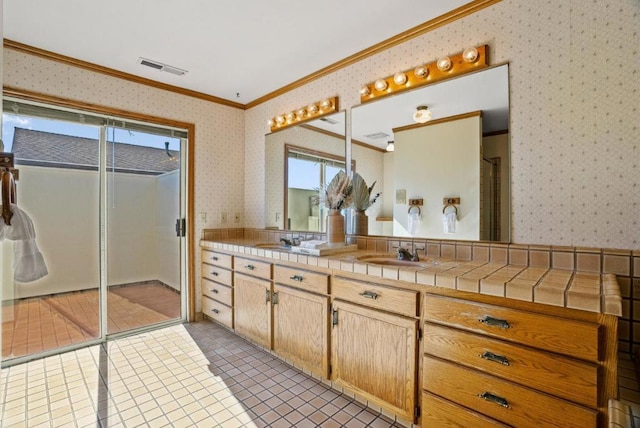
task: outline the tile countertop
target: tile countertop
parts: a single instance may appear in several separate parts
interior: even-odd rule
[[[365,256],[394,257],[386,253],[375,253],[370,251],[358,250],[318,257],[292,253],[284,248],[259,248],[260,243],[254,240],[238,239],[221,241],[200,241],[200,246],[205,249],[226,251],[278,260],[282,260],[359,274],[432,286],[443,287],[477,293],[619,316],[622,316],[622,302],[619,285],[614,274],[603,274],[538,267],[442,258],[424,257],[414,266],[396,266],[367,263]]]

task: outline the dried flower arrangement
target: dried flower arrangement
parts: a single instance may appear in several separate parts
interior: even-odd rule
[[[325,188],[319,190],[318,204],[322,203],[329,209],[341,210],[350,207],[353,201],[353,187],[350,179],[344,171],[339,171]]]
[[[374,204],[382,192],[379,192],[372,197],[371,198],[372,191],[376,183],[376,180],[369,188],[365,181],[358,173],[354,172],[352,180],[353,192],[353,205],[356,210],[364,211]]]

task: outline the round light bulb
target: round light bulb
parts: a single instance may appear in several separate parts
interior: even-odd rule
[[[387,81],[383,79],[379,79],[375,81],[374,86],[377,91],[383,91],[387,89],[388,85]]]
[[[322,100],[320,104],[321,109],[328,109],[332,107],[332,103],[331,100],[327,99],[323,100]]]
[[[275,118],[276,122],[278,125],[282,125],[285,121],[285,119],[284,117],[280,115]]]
[[[462,55],[463,59],[466,63],[473,63],[478,59],[479,55],[479,54],[478,50],[474,47],[469,47],[464,50]]]
[[[437,60],[437,68],[441,71],[447,71],[451,69],[452,63],[450,58],[446,56],[442,57]]]
[[[309,114],[314,114],[318,112],[318,106],[314,104],[312,104],[307,107],[307,112],[308,110]]]
[[[429,71],[428,67],[427,67],[423,65],[416,67],[414,70],[414,75],[419,78],[425,78],[429,75]]]
[[[394,82],[398,85],[404,85],[407,81],[408,79],[406,74],[402,72],[399,72],[394,75]]]
[[[288,122],[291,122],[295,120],[295,113],[293,112],[289,112],[291,113],[288,113],[286,117]]]
[[[267,123],[269,127],[273,127],[275,125],[275,121],[273,119],[269,119]]]
[[[303,107],[296,112],[297,117],[301,119],[305,117],[306,115],[306,111]]]
[[[363,96],[367,96],[371,94],[371,92],[368,86],[362,86],[360,90],[360,95]]]

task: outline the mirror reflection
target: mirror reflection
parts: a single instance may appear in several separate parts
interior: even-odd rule
[[[265,135],[265,227],[273,229],[321,232],[326,232],[326,209],[316,204],[318,189],[322,188],[341,170],[345,171],[345,112],[338,113]]]
[[[351,111],[352,157],[358,165],[358,171],[368,183],[377,182],[376,186],[382,193],[378,202],[367,210],[368,234],[442,239],[510,241],[510,174],[508,65],[505,64],[355,107]],[[393,146],[394,151],[387,151],[388,146]],[[427,122],[419,122],[427,116]]]

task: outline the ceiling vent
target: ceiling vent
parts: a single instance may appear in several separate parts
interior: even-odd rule
[[[334,124],[338,124],[339,122],[333,119],[328,118],[324,117],[325,118],[320,118],[320,120],[333,125]]]
[[[172,66],[156,61],[148,59],[141,57],[140,56],[138,62],[142,65],[158,70],[167,72],[176,75],[181,76],[187,73],[187,70],[185,70]]]
[[[385,138],[389,137],[389,135],[383,132],[376,132],[378,133],[374,133],[366,135],[364,137],[372,139],[378,139]]]

